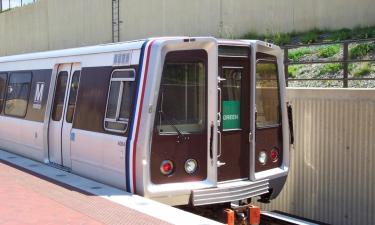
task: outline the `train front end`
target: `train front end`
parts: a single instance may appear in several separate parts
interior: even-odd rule
[[[277,197],[285,182],[289,166],[289,150],[290,140],[287,107],[285,97],[285,88],[282,53],[279,47],[264,42],[243,40],[239,41],[218,41],[212,38],[174,38],[150,40],[145,46],[140,59],[148,62],[143,62],[142,75],[148,77],[140,82],[144,87],[142,110],[139,114],[138,137],[133,143],[134,160],[132,189],[136,192],[152,199],[172,205],[183,205],[190,204],[195,206],[244,201],[248,202],[253,197],[260,196],[264,202]]]

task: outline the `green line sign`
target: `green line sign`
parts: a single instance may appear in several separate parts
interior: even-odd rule
[[[240,101],[223,101],[223,113],[222,117],[223,121],[223,130],[228,130],[239,129],[241,128],[240,117]]]

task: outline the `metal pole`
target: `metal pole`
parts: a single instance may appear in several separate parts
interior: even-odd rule
[[[349,55],[348,52],[348,47],[349,43],[348,42],[344,42],[343,47],[343,62],[344,60],[343,65],[343,86],[344,88],[348,88],[348,62],[347,62],[349,57],[347,56]]]

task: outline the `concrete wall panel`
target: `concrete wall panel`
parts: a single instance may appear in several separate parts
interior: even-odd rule
[[[261,205],[263,210],[278,210],[335,225],[370,224],[375,224],[375,150],[375,89],[314,89],[290,88],[287,92],[287,96],[293,107],[294,117],[295,145],[291,152],[291,163],[290,170],[286,185],[278,198],[268,204]]]
[[[122,1],[120,0],[120,17],[122,22],[120,30],[120,36],[121,40],[128,40],[151,37],[152,36],[163,36],[167,35],[171,36],[192,35],[217,35],[219,28],[219,16],[220,14],[218,2],[217,0],[207,0],[203,1],[199,0],[182,1],[168,0],[132,0]]]
[[[112,28],[111,1],[105,0],[66,0],[62,1],[56,0],[41,0],[33,4],[0,13],[0,55],[8,55],[24,53],[82,46],[112,42]]]

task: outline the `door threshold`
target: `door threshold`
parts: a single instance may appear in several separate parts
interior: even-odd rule
[[[52,167],[58,169],[62,170],[66,172],[71,172],[71,168],[63,166],[59,164],[51,162],[47,163],[47,165]]]

